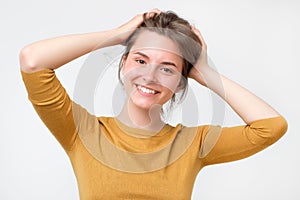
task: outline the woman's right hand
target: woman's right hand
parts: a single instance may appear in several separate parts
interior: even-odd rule
[[[138,14],[130,20],[124,24],[118,27],[117,30],[119,34],[120,44],[124,44],[125,42],[132,33],[143,23],[144,19],[144,14]],[[153,17],[154,14],[160,14],[161,11],[158,9],[152,9],[151,11],[147,12],[146,13],[146,18],[150,18]]]
[[[62,36],[48,39],[32,43],[26,46],[21,50],[20,55],[20,64],[22,71],[27,72],[31,72],[38,71],[44,69],[56,69],[73,60],[94,50],[101,48],[120,44],[124,44],[126,40],[133,32],[137,28],[141,25],[144,19],[143,14],[139,14],[130,20],[130,21],[115,29],[104,31],[90,33],[80,34],[75,34]],[[161,10],[154,9],[146,13],[146,18],[151,17],[155,14],[159,14]]]

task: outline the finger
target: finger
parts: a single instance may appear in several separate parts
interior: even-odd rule
[[[201,33],[198,29],[193,26],[192,25],[192,29],[194,32],[198,37],[201,43],[202,47],[202,48],[207,49],[207,46],[205,41]]]
[[[153,13],[160,14],[161,12],[162,11],[156,8],[154,9],[153,9],[148,13]]]
[[[158,14],[162,13],[161,12],[159,9],[155,8],[156,9],[152,9],[151,11],[144,13],[146,14],[146,18],[148,19],[153,17]]]

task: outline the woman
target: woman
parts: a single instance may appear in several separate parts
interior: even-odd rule
[[[163,12],[155,9],[143,15],[137,15],[127,23],[115,29],[101,32],[64,36],[37,42],[24,47],[20,54],[21,73],[28,92],[29,98],[40,117],[62,146],[70,158],[77,180],[80,195],[80,199],[190,199],[195,179],[199,171],[207,165],[243,159],[260,151],[277,141],[287,131],[287,124],[284,118],[265,102],[247,90],[212,69],[207,62],[206,45],[204,40],[199,31],[174,13],[170,12]],[[71,100],[55,75],[54,71],[65,64],[96,49],[120,44],[125,45],[126,49],[120,61],[120,76],[128,97],[121,112],[115,117],[95,116]],[[164,122],[161,117],[163,105],[169,102],[174,102],[179,93],[184,94],[189,78],[208,88],[223,98],[244,121],[245,125],[233,127],[224,127],[209,125],[194,127],[187,127],[181,124],[174,127]]]

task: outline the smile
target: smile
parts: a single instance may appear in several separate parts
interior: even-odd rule
[[[160,93],[158,91],[144,87],[140,85],[136,85],[137,89],[142,92],[148,94],[155,94]]]

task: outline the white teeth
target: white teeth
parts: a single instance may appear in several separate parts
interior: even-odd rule
[[[137,88],[143,92],[146,93],[151,94],[155,94],[156,92],[157,91],[153,90],[143,87],[139,85],[137,85]]]

